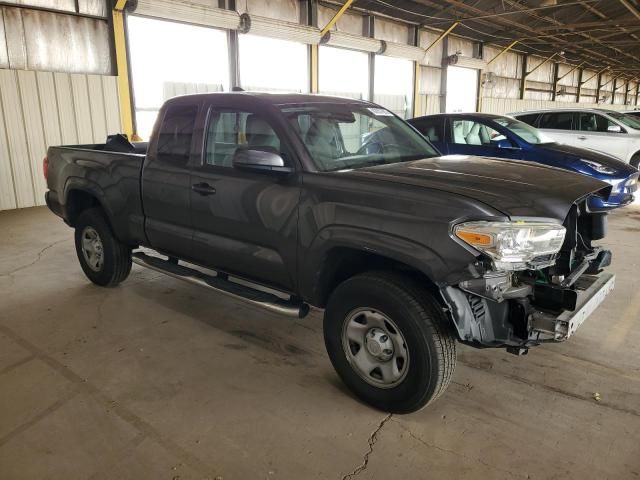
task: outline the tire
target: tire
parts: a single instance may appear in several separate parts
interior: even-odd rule
[[[441,308],[429,292],[420,288],[410,279],[394,273],[380,272],[370,272],[355,276],[340,284],[330,296],[324,316],[324,335],[327,352],[336,371],[342,380],[357,397],[376,408],[393,413],[409,413],[419,410],[438,398],[446,389],[451,379],[456,363],[455,339],[448,319]],[[378,366],[366,373],[372,364]],[[391,350],[393,357],[388,359]]]
[[[630,161],[630,164],[635,167],[638,168],[640,168],[640,153],[637,153],[633,155]]]
[[[113,287],[126,279],[132,268],[131,249],[122,243],[114,236],[111,228],[101,209],[93,208],[82,212],[77,220],[75,228],[75,243],[78,259],[85,274],[93,283],[105,287]],[[102,255],[93,256],[90,249],[84,249],[83,245],[88,246],[89,243],[94,252],[101,251]]]

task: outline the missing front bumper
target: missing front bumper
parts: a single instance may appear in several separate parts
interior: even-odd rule
[[[558,315],[537,311],[532,314],[532,333],[529,340],[534,342],[563,341],[567,340],[599,306],[614,288],[615,284],[615,274],[603,273],[596,275],[582,275],[575,285],[578,295],[575,311],[565,311]]]

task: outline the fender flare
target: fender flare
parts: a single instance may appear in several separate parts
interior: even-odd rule
[[[72,191],[80,191],[91,195],[96,198],[96,199],[107,216],[110,223],[113,217],[113,213],[108,205],[104,191],[98,184],[81,177],[68,177],[64,185],[63,200],[62,204],[65,220],[69,222],[69,207],[68,202],[69,196]]]
[[[447,265],[443,258],[428,246],[396,235],[392,233],[363,228],[344,225],[335,225],[326,227],[319,231],[309,247],[309,260],[301,264],[300,268],[301,278],[306,279],[310,283],[301,286],[303,291],[309,292],[314,299],[322,297],[323,276],[326,268],[325,262],[330,251],[336,248],[347,248],[382,257],[408,266],[421,272],[436,286],[443,283],[448,271]]]

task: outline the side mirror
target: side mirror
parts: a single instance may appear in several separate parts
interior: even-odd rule
[[[238,149],[233,158],[233,167],[240,169],[268,172],[289,173],[294,172],[294,169],[286,165],[283,159],[278,153],[260,150],[246,149]]]
[[[607,129],[608,132],[615,133],[622,133],[622,129],[621,126],[617,125],[609,125]]]
[[[509,139],[505,138],[504,139],[498,140],[496,143],[497,148],[501,149],[516,150],[520,150],[520,147],[514,146],[514,145]]]

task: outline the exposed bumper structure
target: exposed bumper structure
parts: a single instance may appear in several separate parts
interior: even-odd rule
[[[581,276],[576,285],[576,289],[579,293],[575,311],[565,311],[557,316],[538,311],[532,314],[533,319],[532,323],[534,340],[539,342],[550,341],[563,341],[569,338],[597,308],[614,288],[615,284],[615,275],[607,273],[602,273],[598,276],[588,275]]]
[[[494,283],[485,279],[484,292],[474,286],[474,291],[457,287],[448,287],[440,290],[461,340],[466,343],[480,347],[506,347],[511,350],[516,349],[525,349],[543,343],[564,341],[571,337],[582,324],[598,307],[613,289],[615,284],[615,275],[602,272],[596,275],[586,274],[580,276],[571,287],[551,286],[541,289],[533,285],[505,288],[506,284]]]

